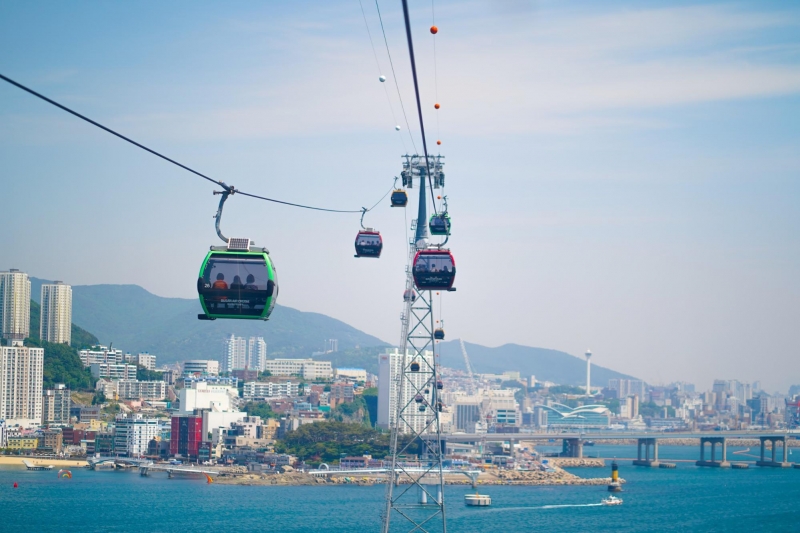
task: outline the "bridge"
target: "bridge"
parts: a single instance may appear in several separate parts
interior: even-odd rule
[[[166,472],[171,479],[176,474],[192,474],[217,475],[221,472],[214,470],[203,469],[177,465],[149,463],[149,464],[143,464],[139,466],[139,471],[141,476],[146,476],[153,472]]]
[[[658,453],[658,439],[700,439],[700,459],[696,462],[696,466],[721,467],[730,467],[727,457],[727,439],[756,439],[760,441],[760,460],[756,461],[756,466],[773,467],[791,467],[792,463],[788,462],[788,451],[787,440],[793,434],[773,431],[742,431],[687,432],[607,432],[603,431],[552,433],[501,433],[473,434],[461,433],[442,435],[442,441],[454,443],[476,443],[499,442],[512,444],[524,441],[562,440],[561,457],[583,458],[583,443],[588,440],[637,440],[637,459],[632,463],[638,466],[659,467],[660,463]],[[710,455],[706,458],[706,444],[710,447]],[[771,448],[771,455],[767,456],[767,442]],[[434,439],[435,435],[422,435],[427,439]],[[782,458],[776,455],[780,444]],[[717,446],[721,448],[717,457]]]

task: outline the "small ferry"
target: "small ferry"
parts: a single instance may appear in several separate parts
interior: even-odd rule
[[[623,500],[612,495],[610,495],[606,498],[602,499],[602,505],[607,506],[611,506],[622,505],[623,501]]]
[[[473,494],[469,494],[465,495],[465,506],[491,506],[491,497],[488,495],[482,495],[477,493]]]

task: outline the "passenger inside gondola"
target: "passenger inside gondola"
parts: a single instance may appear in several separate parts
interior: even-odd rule
[[[216,281],[213,283],[212,288],[216,289],[227,290],[228,288],[228,284],[224,280],[224,274],[222,273],[218,273],[216,277]]]

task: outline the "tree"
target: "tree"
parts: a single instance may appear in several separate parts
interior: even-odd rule
[[[25,344],[32,347],[40,347],[44,349],[43,373],[43,385],[44,389],[53,388],[56,383],[63,383],[72,390],[93,390],[96,380],[91,374],[90,370],[84,367],[75,348],[64,344],[49,343],[38,339],[28,338]]]
[[[259,402],[251,401],[244,404],[243,410],[250,416],[258,416],[264,419],[271,418],[277,418],[280,416],[272,410],[270,404],[267,402]]]
[[[106,403],[107,400],[105,394],[101,391],[97,391],[94,395],[92,399],[92,405],[100,405]]]
[[[147,369],[143,366],[137,364],[137,380],[142,381],[159,381],[163,379],[163,373]]]

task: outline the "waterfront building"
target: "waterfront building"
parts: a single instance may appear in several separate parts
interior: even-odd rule
[[[206,375],[218,375],[220,371],[220,366],[218,361],[214,360],[190,360],[183,363],[183,371],[185,375],[191,375],[195,374]]]
[[[11,346],[0,347],[0,419],[5,419],[8,425],[37,426],[41,424],[42,418],[42,403],[43,369],[44,349],[23,346],[21,341],[14,340]]]
[[[0,336],[9,341],[21,341],[30,336],[30,318],[31,284],[27,274],[15,269],[0,272]]]
[[[350,380],[356,382],[362,383],[367,381],[367,373],[365,369],[357,368],[338,368],[334,370],[334,374],[337,379],[345,379]]]
[[[228,339],[227,338],[225,345],[224,370],[227,372],[237,369],[244,369],[247,364],[247,344],[244,338],[233,335]]]
[[[181,390],[179,395],[180,409],[180,413],[193,413],[197,409],[209,409],[221,412],[231,411],[234,399],[238,397],[238,389],[230,386],[213,384],[203,381],[191,383],[191,387],[188,387]]]
[[[265,370],[270,372],[274,376],[300,376],[307,380],[326,379],[331,379],[333,376],[333,369],[330,361],[318,361],[310,359],[279,359],[267,360],[265,364]]]
[[[299,396],[299,383],[288,381],[284,382],[248,382],[244,383],[243,392],[243,397],[249,400],[256,399],[263,399],[277,397]]]
[[[173,415],[171,419],[170,448],[170,455],[179,455],[183,457],[187,457],[196,461],[198,457],[199,446],[203,440],[203,419],[202,415]]]
[[[90,365],[92,377],[115,380],[135,380],[137,375],[137,366],[126,363],[113,364],[111,363],[95,363]]]
[[[38,450],[47,451],[54,453],[60,453],[63,448],[63,437],[61,429],[46,429],[41,431],[41,437],[38,443]]]
[[[116,454],[129,457],[139,457],[147,453],[148,445],[151,440],[160,436],[160,428],[157,419],[146,418],[142,415],[137,413],[135,414],[120,414],[116,416],[115,422],[114,445],[114,450]]]
[[[39,439],[37,436],[27,435],[12,435],[7,437],[7,449],[12,450],[35,450],[38,446]]]
[[[267,351],[267,345],[263,337],[250,337],[248,343],[248,364],[247,368],[261,372],[266,371]]]
[[[398,392],[402,393],[399,399],[402,405],[407,405],[414,400],[418,390],[422,389],[430,374],[410,372],[406,374],[406,381],[402,383],[400,391],[398,391],[399,376],[402,372],[404,357],[397,348],[392,348],[379,355],[378,400],[378,414],[377,423],[380,428],[387,429],[395,425],[397,418],[397,410]],[[410,432],[409,426],[419,433],[428,425],[424,416],[414,416],[408,418],[399,429],[402,433]],[[432,367],[434,363],[433,352],[426,350],[418,356],[421,365],[428,365]],[[406,356],[409,361],[413,354],[408,350]]]
[[[51,284],[45,284],[41,285],[40,330],[40,338],[47,342],[70,345],[71,341],[72,311],[72,289],[70,285],[65,284],[61,281],[56,281]]]
[[[8,433],[5,419],[0,419],[0,449],[7,447],[7,443]]]
[[[42,425],[49,427],[67,426],[70,422],[71,391],[63,384],[56,384],[54,388],[45,390],[43,394],[42,415]]]
[[[121,350],[114,350],[104,346],[95,346],[90,349],[85,349],[78,352],[79,356],[84,367],[87,368],[94,364],[120,364],[125,362],[123,354]]]

